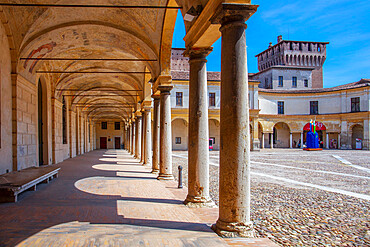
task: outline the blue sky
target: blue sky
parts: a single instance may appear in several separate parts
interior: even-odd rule
[[[362,78],[370,78],[370,0],[314,0],[310,1],[304,0],[298,0],[294,1],[288,0],[252,0],[252,4],[259,4],[260,6],[256,14],[247,21],[248,27],[246,33],[247,37],[248,55],[248,69],[250,73],[257,72],[257,60],[254,56],[264,50],[268,47],[269,42],[276,44],[278,35],[283,35],[283,39],[288,40],[321,41],[330,42],[327,48],[327,58],[324,67],[324,87],[331,87],[360,80]],[[208,57],[207,69],[210,71],[220,71],[221,42],[219,39],[214,45],[214,50]],[[183,39],[185,32],[182,16],[179,14],[177,20],[173,41],[173,47],[184,47],[184,43]]]

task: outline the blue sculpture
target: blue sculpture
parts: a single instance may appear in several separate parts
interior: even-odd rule
[[[307,149],[318,149],[319,147],[319,137],[317,131],[316,133],[316,128],[315,121],[310,120],[310,130],[307,134],[306,139],[306,143]]]

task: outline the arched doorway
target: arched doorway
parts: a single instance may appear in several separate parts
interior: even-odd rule
[[[47,131],[48,126],[47,121],[48,117],[47,108],[47,99],[46,86],[39,79],[38,86],[38,157],[39,163],[38,161],[39,166],[46,165],[49,163],[48,160],[48,129]]]
[[[352,149],[362,149],[363,145],[362,143],[363,141],[363,126],[357,124],[352,127],[352,139],[351,143]]]
[[[276,124],[275,125],[273,129],[273,138],[274,147],[279,148],[289,148],[290,146],[290,130],[289,126],[286,123],[280,122]]]
[[[219,150],[220,144],[220,124],[218,120],[214,119],[210,119],[209,122],[209,138],[213,140],[213,150]]]
[[[187,150],[188,148],[188,126],[187,122],[183,119],[176,119],[172,121],[172,150]]]

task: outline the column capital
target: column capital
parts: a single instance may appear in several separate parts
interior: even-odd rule
[[[160,100],[160,93],[154,93],[156,94],[152,94],[152,96],[151,97],[155,100],[153,101]]]
[[[256,12],[259,5],[246,4],[232,3],[221,3],[220,5],[211,19],[211,23],[224,25],[234,23],[241,23],[245,25],[244,22],[245,22]]]
[[[173,89],[173,85],[171,84],[167,84],[169,85],[162,85],[158,86],[158,90],[162,93],[160,94],[165,93],[171,93],[169,92]]]
[[[184,53],[182,54],[186,57],[189,57],[190,59],[190,61],[196,59],[204,59],[212,52],[213,48],[213,47],[198,48],[192,47],[187,47]]]

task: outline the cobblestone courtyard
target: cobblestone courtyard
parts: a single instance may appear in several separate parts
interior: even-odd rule
[[[252,217],[258,237],[267,237],[279,244],[285,246],[370,246],[370,216],[369,212],[370,206],[370,151],[338,150],[326,150],[319,152],[310,152],[294,149],[266,149],[259,152],[251,152]],[[218,151],[211,151],[210,156],[210,181],[211,195],[215,202],[218,203],[218,179],[219,155]],[[173,156],[173,168],[176,175],[178,165],[182,165],[184,169],[184,184],[187,185],[187,151],[174,151]]]

